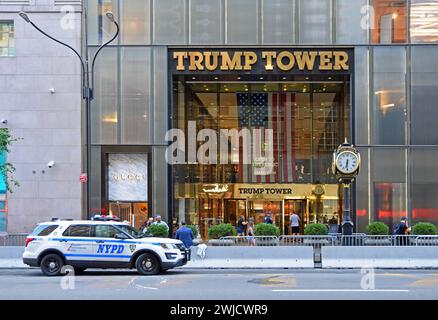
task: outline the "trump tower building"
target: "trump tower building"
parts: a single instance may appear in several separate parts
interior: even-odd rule
[[[161,215],[174,229],[181,221],[198,226],[202,237],[206,239],[209,226],[220,223],[236,224],[240,215],[261,223],[267,213],[284,234],[290,234],[290,215],[293,211],[301,217],[303,229],[309,223],[339,224],[342,220],[343,192],[331,169],[333,150],[346,139],[360,149],[361,168],[352,190],[352,215],[355,231],[361,233],[370,221],[382,221],[391,226],[405,215],[413,222],[426,221],[438,224],[438,64],[438,0],[101,0],[86,1],[86,48],[91,54],[115,33],[114,25],[105,18],[105,12],[112,10],[121,27],[120,34],[114,42],[103,50],[96,64],[94,98],[91,109],[91,132],[90,209],[84,218],[100,213],[114,214],[138,226],[149,216]],[[245,158],[245,146],[256,151]],[[224,132],[230,135],[220,144]],[[268,139],[261,129],[269,129]]]

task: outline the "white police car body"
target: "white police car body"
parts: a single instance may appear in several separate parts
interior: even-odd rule
[[[153,275],[165,270],[186,264],[189,259],[189,252],[179,240],[166,238],[144,237],[134,228],[125,223],[111,221],[107,222],[95,221],[55,221],[40,224],[26,239],[26,246],[23,256],[23,263],[33,267],[40,267],[44,274],[51,276],[59,275],[64,272],[64,266],[72,266],[78,272],[88,268],[136,268],[141,275]]]

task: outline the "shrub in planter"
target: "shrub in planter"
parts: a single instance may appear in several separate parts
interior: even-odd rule
[[[437,230],[436,226],[431,223],[423,222],[419,222],[412,227],[412,231],[414,235],[435,235],[437,234]]]
[[[328,233],[328,227],[324,224],[314,223],[316,224],[311,224],[307,225],[304,231],[304,234],[307,235],[327,235]]]
[[[166,226],[165,225],[161,225],[153,224],[149,226],[147,230],[147,234],[152,236],[155,237],[168,237],[168,230]]]
[[[280,229],[276,226],[272,224],[261,223],[254,225],[254,235],[257,236],[279,236],[280,234]]]
[[[198,230],[196,225],[187,225],[185,226],[192,230],[194,237],[195,238],[196,238],[198,234]]]
[[[366,234],[369,235],[388,235],[389,231],[389,228],[385,223],[381,222],[371,222],[366,228]]]
[[[230,236],[234,236],[238,235],[234,227],[230,224],[219,224],[211,226],[208,230],[208,235],[210,239],[219,239],[222,237]]]

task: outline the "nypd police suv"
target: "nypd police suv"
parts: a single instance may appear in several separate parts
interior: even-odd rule
[[[40,267],[43,273],[48,276],[56,276],[64,272],[66,266],[72,266],[77,273],[89,268],[136,268],[141,275],[153,275],[166,270],[186,264],[189,257],[189,252],[179,240],[165,238],[145,237],[136,229],[125,223],[113,221],[53,221],[39,224],[33,232],[26,238],[26,247],[23,256],[23,263],[33,267]]]

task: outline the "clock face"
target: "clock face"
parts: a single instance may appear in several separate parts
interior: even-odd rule
[[[354,172],[358,169],[359,164],[359,160],[358,155],[350,151],[343,151],[337,156],[336,161],[336,166],[339,171],[345,174],[350,174]]]

